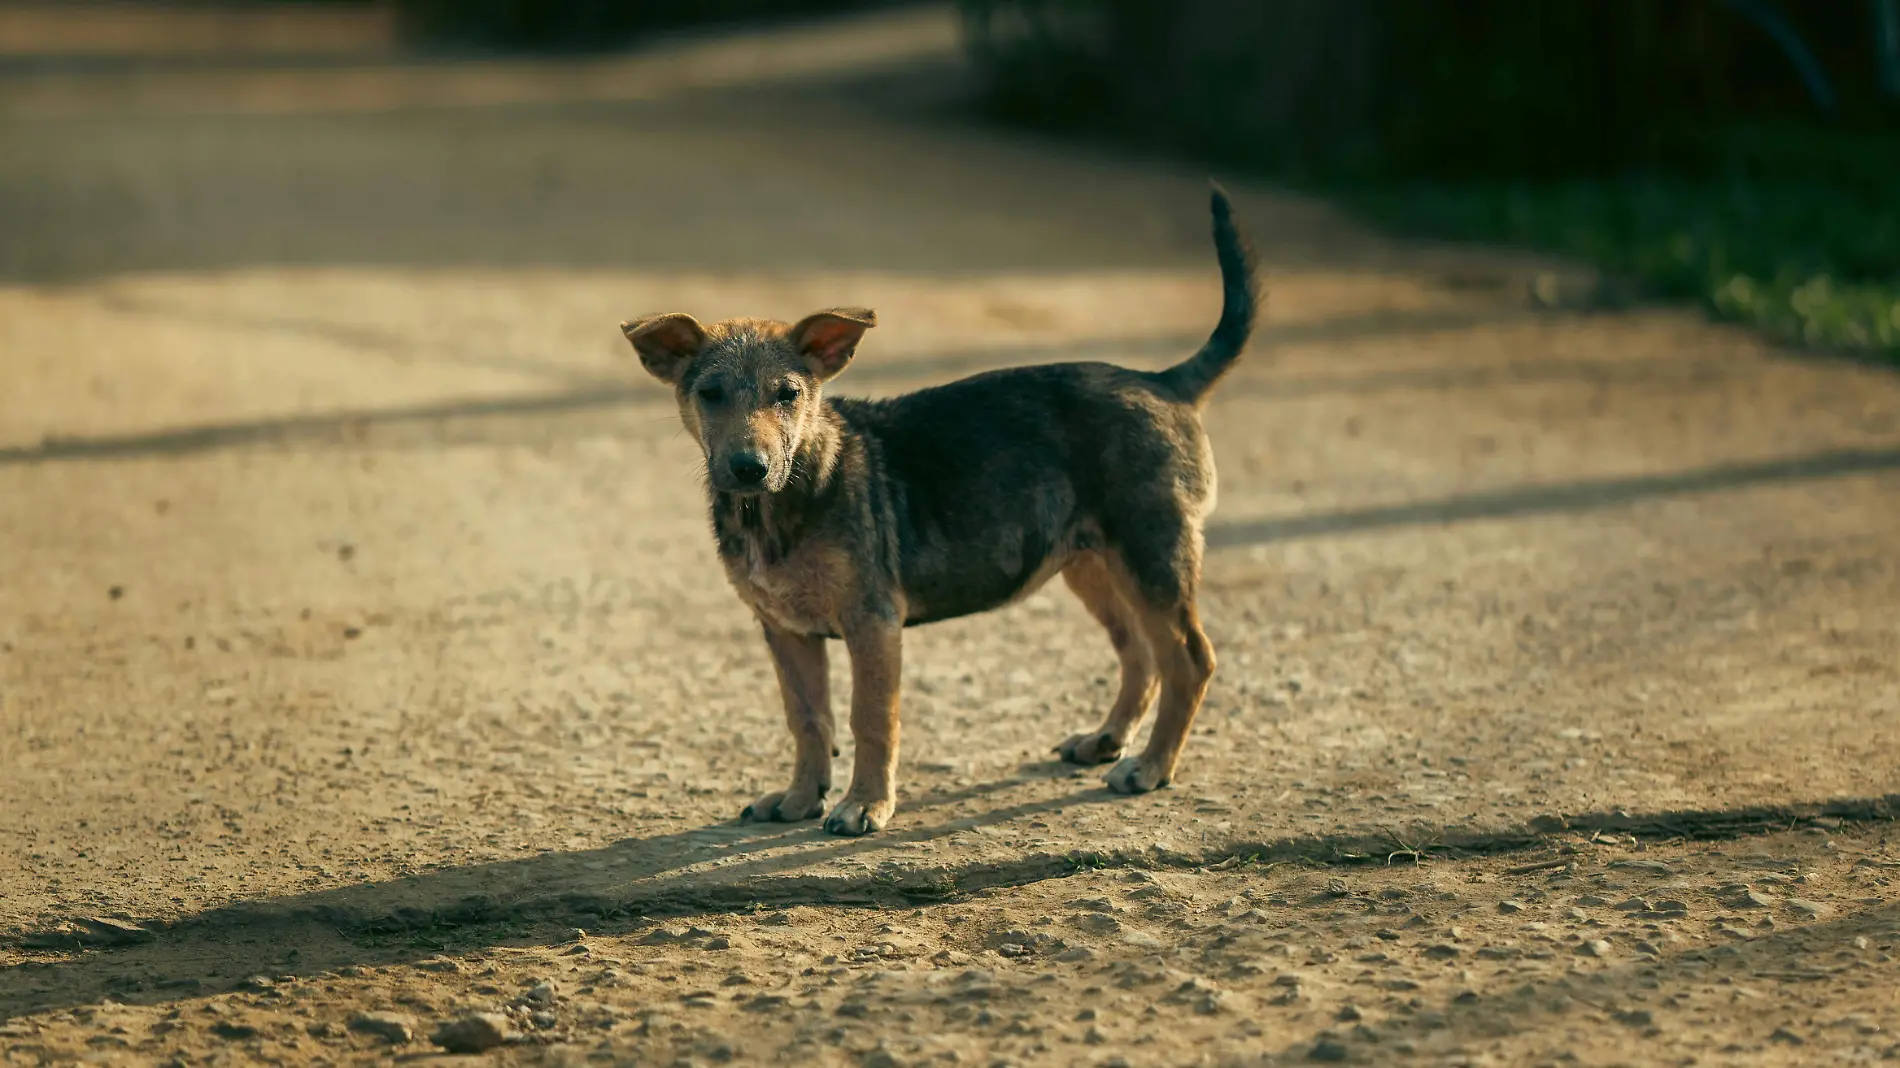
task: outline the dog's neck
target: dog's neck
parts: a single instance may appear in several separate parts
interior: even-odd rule
[[[770,566],[785,558],[796,546],[814,522],[836,484],[843,429],[827,407],[792,457],[790,473],[783,488],[774,493],[746,495],[732,494],[715,489],[711,491],[712,519],[720,553],[728,558],[751,558]]]

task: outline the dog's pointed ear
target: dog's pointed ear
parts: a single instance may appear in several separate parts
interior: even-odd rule
[[[682,313],[670,313],[639,318],[621,323],[622,332],[636,351],[645,369],[656,378],[669,384],[675,384],[705,342],[705,331],[692,316]]]
[[[822,382],[841,372],[850,361],[865,331],[876,325],[875,311],[859,308],[834,308],[807,316],[793,327],[788,336],[815,376]]]

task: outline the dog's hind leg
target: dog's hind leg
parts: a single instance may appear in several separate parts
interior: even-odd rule
[[[1139,619],[1120,592],[1108,563],[1099,553],[1088,552],[1069,564],[1062,572],[1065,582],[1106,631],[1120,661],[1119,693],[1100,728],[1096,731],[1072,735],[1054,749],[1065,762],[1086,765],[1105,763],[1120,757],[1128,740],[1152,704],[1159,683],[1145,633]]]
[[[1196,603],[1201,539],[1198,523],[1184,516],[1173,522],[1152,521],[1139,535],[1121,546],[1131,581],[1135,613],[1147,638],[1162,685],[1155,723],[1143,751],[1118,763],[1107,776],[1107,784],[1113,791],[1132,794],[1147,792],[1170,782],[1215,668],[1214,651],[1200,625]]]
[[[831,784],[831,761],[834,754],[835,723],[830,703],[827,653],[824,639],[787,634],[768,625],[764,632],[779,678],[787,724],[796,745],[793,780],[786,790],[765,795],[744,809],[741,821],[797,821],[819,816]]]

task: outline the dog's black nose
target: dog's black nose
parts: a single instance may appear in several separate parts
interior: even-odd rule
[[[763,481],[767,473],[767,465],[756,455],[742,453],[734,456],[729,461],[729,470],[736,481],[742,485],[755,485]]]

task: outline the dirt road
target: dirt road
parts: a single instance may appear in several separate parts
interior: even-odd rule
[[[881,321],[840,388],[880,394],[1006,364],[1081,357],[1160,367],[1198,344],[1219,307],[1199,173],[985,128],[966,117],[949,16],[931,8],[803,30],[718,37],[578,62],[11,63],[0,79],[0,1049],[15,1060],[376,1061],[390,1049],[356,1012],[408,1012],[421,1050],[435,1021],[484,1006],[513,1013],[509,1059],[919,1061],[1169,1064],[1289,1058],[1637,1061],[1874,1055],[1893,1046],[1894,815],[1900,729],[1900,377],[1786,354],[1681,310],[1572,313],[1525,298],[1543,264],[1501,253],[1395,244],[1320,205],[1263,187],[1235,189],[1270,274],[1269,326],[1208,413],[1222,478],[1202,611],[1222,663],[1175,789],[1119,799],[1048,753],[1111,697],[1113,655],[1078,605],[1054,588],[1005,613],[916,630],[907,646],[902,808],[888,833],[857,841],[731,820],[790,767],[769,664],[713,558],[690,448],[663,392],[636,373],[614,324],[641,311],[793,316],[834,303],[873,305]],[[1736,996],[1683,1032],[1703,984]],[[1411,973],[1348,989],[1381,952]],[[975,983],[1027,1021],[930,983]]]

